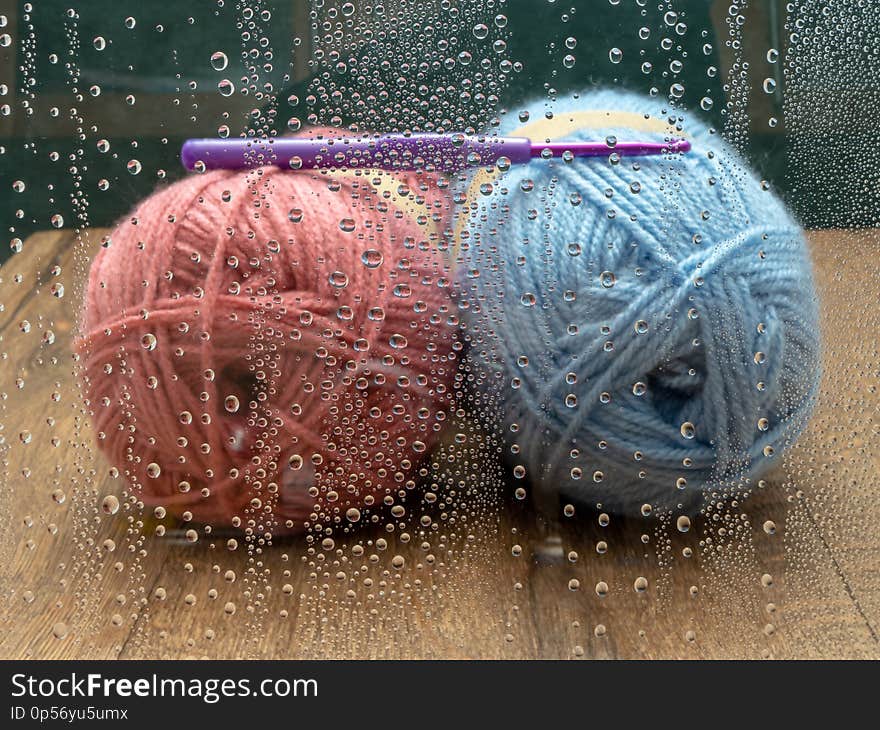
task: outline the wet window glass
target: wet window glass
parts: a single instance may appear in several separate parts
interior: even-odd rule
[[[875,558],[878,546],[878,172],[874,117],[880,95],[879,10],[869,2],[656,0],[395,0],[214,0],[202,3],[44,2],[0,3],[0,560],[3,658],[876,658],[880,601]]]

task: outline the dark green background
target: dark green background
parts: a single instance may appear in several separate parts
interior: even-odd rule
[[[192,136],[212,136],[225,120],[235,136],[248,124],[242,110],[266,107],[266,101],[237,95],[227,102],[216,94],[216,83],[225,76],[236,81],[241,75],[241,35],[235,3],[136,3],[102,0],[80,3],[75,24],[80,46],[69,56],[73,21],[64,14],[72,2],[36,2],[28,22],[22,3],[15,10],[14,44],[0,51],[0,64],[14,105],[12,119],[0,127],[0,182],[0,222],[10,239],[48,228],[51,215],[60,213],[69,227],[77,222],[69,200],[75,186],[69,156],[74,155],[88,202],[87,224],[106,227],[160,183],[156,172],[163,168],[169,181],[184,175],[177,156],[182,140]],[[518,104],[554,89],[561,93],[594,85],[616,85],[646,92],[654,84],[665,94],[674,79],[687,87],[684,105],[693,109],[705,94],[715,101],[710,117],[717,126],[725,125],[725,59],[718,53],[725,43],[724,7],[707,0],[684,0],[674,4],[689,31],[681,38],[663,23],[663,12],[655,1],[643,10],[634,0],[552,3],[541,0],[512,0],[506,4],[508,58],[524,63],[523,71],[511,74],[500,105],[515,110]],[[755,166],[787,199],[801,219],[809,226],[875,225],[878,187],[863,182],[876,176],[874,161],[857,150],[874,146],[874,132],[842,120],[836,132],[847,140],[845,165],[828,163],[820,153],[829,132],[827,123],[813,131],[806,117],[796,130],[767,127],[767,112],[781,116],[781,95],[763,98],[751,117],[743,147]],[[326,69],[320,64],[293,63],[293,33],[303,37],[305,56],[314,45],[304,5],[289,1],[266,3],[274,15],[265,28],[275,52],[274,70],[260,78],[279,89],[278,129],[291,112],[284,100],[293,92],[303,99],[317,87],[312,80]],[[768,39],[785,37],[783,4],[770,1],[752,19],[743,41],[746,54],[765,53]],[[391,60],[397,55],[395,44],[414,42],[406,32],[391,29],[378,49]],[[397,70],[392,67],[367,79],[364,94],[384,85],[393,93]],[[78,62],[83,102],[75,102],[65,62],[73,56]],[[188,81],[198,83],[197,94],[216,96],[213,105],[193,111]],[[576,66],[566,70],[562,64],[565,37],[577,37]],[[207,59],[218,48],[229,54],[230,66],[222,73],[212,70]],[[78,141],[67,110],[75,105],[84,120],[85,142]],[[680,57],[686,53],[685,68],[677,79],[662,74],[670,59]],[[463,31],[458,46],[485,55],[487,49]],[[432,86],[459,81],[440,70],[420,81]],[[22,92],[33,93],[34,117],[28,117],[21,106]],[[665,34],[681,47],[665,54],[657,45]],[[607,52],[613,45],[623,50],[624,62],[611,65]],[[125,163],[134,157],[144,164],[140,175],[126,173]],[[103,136],[111,142],[111,153],[99,154],[94,142]],[[101,34],[110,44],[102,53],[93,48],[92,39]],[[130,129],[142,129],[143,115],[151,115],[150,133],[131,134]],[[489,115],[485,108],[472,108],[471,119],[484,122]],[[28,185],[25,193],[12,193],[12,181],[21,179]],[[636,32],[643,25],[651,29],[650,41],[640,41]],[[137,28],[128,31],[122,22],[129,14],[137,18]],[[656,68],[649,76],[640,71],[642,60],[650,60]],[[103,91],[98,98],[89,97],[88,88],[97,83]],[[48,118],[51,105],[60,107],[61,121]],[[120,99],[130,92],[138,99],[131,108]],[[111,189],[100,192],[96,183],[106,177]],[[720,70],[714,80],[705,74],[711,64]],[[750,74],[757,79],[774,69],[755,69]],[[223,102],[232,112],[229,120],[222,119]],[[48,63],[49,53],[58,53],[59,64]],[[89,127],[96,119],[103,123],[96,134]],[[702,51],[707,41],[714,46],[709,56]],[[37,80],[33,87],[24,86],[29,75]],[[51,151],[59,152],[59,162],[48,159]],[[318,107],[295,111],[303,117]],[[18,69],[30,62],[31,74]],[[32,64],[24,52],[33,47]]]

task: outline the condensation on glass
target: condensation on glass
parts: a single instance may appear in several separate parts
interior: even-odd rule
[[[874,116],[880,94],[880,11],[868,3],[824,1],[597,0],[216,1],[198,6],[99,1],[8,5],[0,19],[0,539],[0,656],[19,657],[696,658],[878,657],[878,507],[878,171]],[[547,155],[528,166],[469,158],[460,172],[438,172],[429,153],[383,170],[333,163],[334,146],[378,133],[529,136],[536,144],[592,133],[608,153],[591,161]],[[180,144],[197,137],[254,141],[247,170],[186,172],[180,164]],[[269,139],[323,134],[330,163],[320,170],[272,166]],[[694,140],[694,157],[635,158],[614,151],[625,136]]]

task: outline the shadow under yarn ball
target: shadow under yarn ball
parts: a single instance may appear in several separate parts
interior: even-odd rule
[[[244,172],[218,171],[189,177],[154,193],[118,224],[91,266],[84,316],[83,375],[98,445],[131,483],[131,493],[148,505],[161,505],[198,522],[276,532],[368,521],[371,509],[415,484],[419,462],[437,439],[448,414],[456,365],[456,326],[449,307],[449,265],[440,234],[449,207],[431,175],[395,176],[375,171],[342,172],[290,171],[268,167]]]
[[[744,489],[773,464],[804,428],[817,393],[820,366],[817,303],[807,248],[801,230],[778,198],[761,184],[738,155],[694,115],[663,107],[659,100],[621,91],[595,90],[565,101],[533,102],[519,123],[514,112],[499,132],[539,140],[655,139],[686,136],[694,144],[691,152],[677,156],[604,158],[539,160],[507,170],[481,171],[469,182],[466,201],[457,215],[460,283],[467,312],[468,367],[474,376],[476,408],[503,422],[511,464],[536,490],[631,515],[647,502],[657,508],[695,512],[707,491]]]

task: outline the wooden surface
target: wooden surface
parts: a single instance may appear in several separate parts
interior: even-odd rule
[[[82,240],[65,231],[34,235],[0,270],[0,456],[0,658],[285,657],[614,658],[880,657],[877,632],[880,624],[880,502],[878,498],[878,298],[880,283],[876,263],[880,242],[875,232],[823,232],[810,235],[824,311],[825,365],[821,402],[809,430],[763,487],[724,514],[696,521],[685,534],[654,516],[599,525],[595,514],[579,515],[548,526],[538,524],[532,507],[511,498],[506,487],[467,497],[445,516],[433,513],[436,529],[414,526],[409,544],[380,528],[339,536],[332,551],[296,539],[265,547],[243,541],[231,552],[224,537],[202,534],[195,545],[181,540],[173,524],[126,504],[111,518],[98,509],[103,496],[123,489],[94,448],[89,423],[79,399],[70,344],[85,271],[103,232],[94,229]],[[490,479],[477,448],[472,453],[449,440],[433,460],[472,479]],[[633,589],[639,577],[647,578],[647,591]],[[391,564],[394,554],[406,559],[401,569]],[[604,598],[596,594],[599,581],[608,585]],[[769,519],[777,525],[774,535],[763,529]],[[56,283],[64,283],[64,297],[51,290]]]

